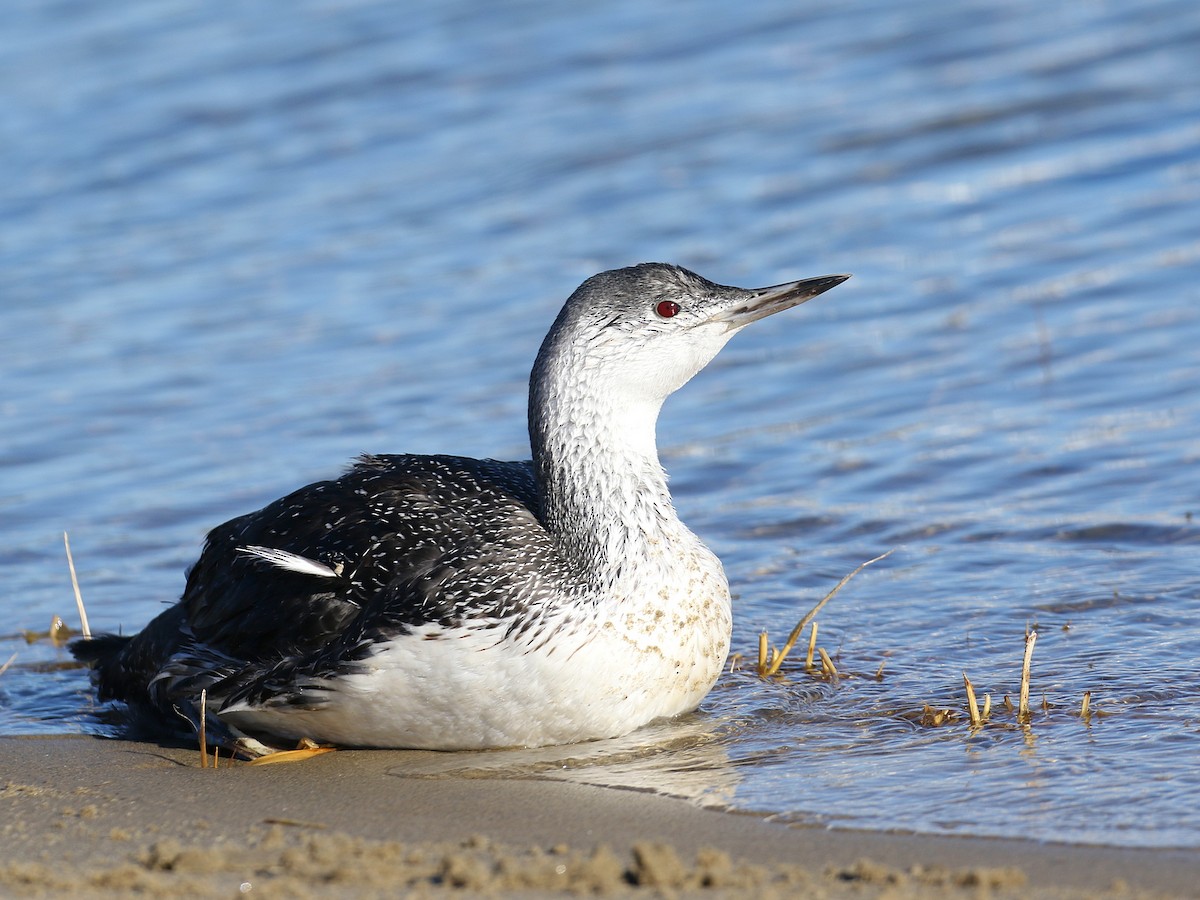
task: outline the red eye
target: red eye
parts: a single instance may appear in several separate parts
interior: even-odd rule
[[[664,318],[670,318],[679,313],[681,308],[679,304],[670,300],[663,300],[658,303],[656,307],[656,311],[658,315]]]

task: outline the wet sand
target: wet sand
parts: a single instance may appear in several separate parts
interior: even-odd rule
[[[591,894],[735,897],[751,890],[759,897],[1098,897],[1196,896],[1200,886],[1200,854],[1194,850],[1131,850],[986,839],[930,837],[790,827],[753,817],[709,810],[655,794],[549,780],[419,776],[421,753],[340,750],[294,764],[201,770],[195,750],[84,737],[0,738],[0,895],[263,897],[395,896],[399,893],[534,896]]]

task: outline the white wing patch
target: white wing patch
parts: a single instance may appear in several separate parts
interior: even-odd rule
[[[238,548],[238,552],[264,560],[283,570],[306,575],[325,578],[335,578],[341,575],[343,567],[341,562],[332,567],[321,562],[283,550],[252,545]]]

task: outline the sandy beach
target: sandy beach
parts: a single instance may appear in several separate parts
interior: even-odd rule
[[[752,889],[757,896],[883,897],[952,896],[1116,897],[1195,896],[1200,879],[1200,854],[1186,850],[1132,850],[985,839],[928,837],[790,827],[749,816],[713,811],[650,793],[546,780],[418,776],[425,753],[340,750],[294,764],[200,768],[196,751],[153,744],[80,737],[0,738],[3,810],[0,850],[0,896],[265,896],[394,896],[399,893],[477,895],[639,894],[673,896],[735,896]]]

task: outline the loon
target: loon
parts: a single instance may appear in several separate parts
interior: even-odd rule
[[[116,700],[161,729],[187,735],[204,724],[211,739],[250,758],[307,739],[325,745],[362,748],[473,749],[541,746],[620,736],[654,720],[695,710],[723,669],[731,638],[731,594],[720,561],[676,515],[654,436],[661,403],[707,365],[731,337],[746,325],[815,297],[850,277],[835,274],[758,289],[720,286],[674,264],[646,263],[594,275],[569,297],[540,347],[530,377],[528,412],[531,461],[502,461],[439,455],[367,455],[338,478],[312,484],[212,530],[178,600],[134,636],[100,635],[74,642],[73,653],[91,665],[101,701]]]

